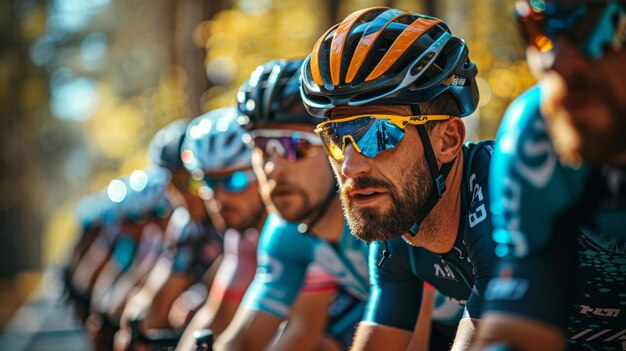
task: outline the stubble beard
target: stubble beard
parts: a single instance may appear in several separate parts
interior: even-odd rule
[[[416,220],[418,210],[424,205],[433,188],[431,177],[423,159],[423,163],[418,161],[409,174],[401,180],[399,185],[396,189],[387,181],[370,177],[361,177],[350,180],[342,185],[340,195],[344,213],[353,235],[366,242],[389,240],[402,235],[409,230]],[[382,212],[377,208],[359,208],[353,206],[348,195],[350,191],[367,187],[386,188],[391,199],[391,207],[386,211]],[[398,189],[405,190],[401,194]]]
[[[310,216],[312,206],[310,198],[306,192],[299,188],[294,188],[298,198],[300,199],[299,204],[293,203],[293,201],[289,202],[276,201],[272,198],[272,204],[278,213],[279,216],[286,220],[290,222],[300,222],[306,219]],[[271,199],[271,192],[270,197]]]

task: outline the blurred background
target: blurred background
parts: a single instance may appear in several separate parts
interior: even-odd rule
[[[258,65],[274,58],[295,58],[307,55],[317,38],[329,27],[357,9],[381,5],[401,8],[436,16],[446,21],[454,33],[464,38],[469,43],[471,59],[479,66],[480,109],[469,120],[469,139],[494,138],[500,118],[511,100],[534,82],[524,62],[522,48],[512,17],[514,0],[407,0],[385,1],[353,0],[4,0],[0,4],[0,331],[41,282],[44,270],[63,265],[78,233],[73,214],[76,203],[82,196],[99,191],[113,178],[147,166],[146,148],[153,134],[168,122],[185,117],[193,117],[214,108],[234,104],[236,89]]]

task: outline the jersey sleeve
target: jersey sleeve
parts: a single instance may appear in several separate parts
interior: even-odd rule
[[[414,329],[419,313],[423,290],[423,281],[417,278],[415,273],[411,271],[410,265],[402,264],[409,262],[410,258],[407,250],[411,247],[399,237],[386,242],[390,256],[384,260],[382,267],[379,266],[386,244],[382,242],[371,242],[369,250],[370,287],[370,297],[367,303],[363,321],[411,331]]]
[[[515,101],[506,113],[501,126],[491,168],[490,192],[491,206],[494,227],[493,236],[496,244],[495,252],[499,260],[495,272],[496,276],[490,281],[485,295],[488,311],[498,311],[521,315],[559,326],[564,326],[569,306],[568,298],[575,283],[574,271],[576,266],[574,242],[576,234],[571,227],[564,228],[558,223],[560,215],[568,209],[580,195],[587,172],[585,168],[573,169],[560,163],[548,133],[546,122],[539,112],[540,88],[534,87]]]
[[[258,240],[258,233],[251,235],[247,235],[231,229],[226,231],[224,235],[224,255],[211,287],[210,294],[222,300],[232,301],[238,303],[242,300],[244,294],[254,277],[256,269],[256,251]]]
[[[295,227],[285,222],[277,216],[271,215],[268,219],[260,237],[257,255],[257,270],[253,281],[247,290],[242,303],[247,308],[268,313],[282,319],[286,318],[296,297],[302,286],[307,269],[312,259],[311,246],[311,238],[296,231]]]
[[[493,149],[493,141],[484,141],[473,147],[471,167],[469,169],[469,180],[467,184],[471,198],[467,214],[467,227],[468,233],[465,237],[465,245],[472,263],[474,279],[474,285],[467,301],[464,317],[479,319],[482,311],[484,296],[487,286],[493,274],[493,266],[495,262],[495,244],[492,238],[493,226],[489,214],[489,170]]]
[[[338,289],[338,284],[334,276],[327,272],[316,263],[313,263],[308,267],[303,284],[301,289],[302,293],[323,293],[334,292]]]
[[[522,257],[541,251],[552,239],[553,226],[560,215],[580,196],[586,172],[584,169],[573,169],[565,166],[560,163],[548,133],[546,122],[539,112],[540,89],[535,87],[520,97],[509,109],[505,115],[500,129],[491,167],[491,209],[494,225],[494,239],[497,243],[496,254],[500,257]]]

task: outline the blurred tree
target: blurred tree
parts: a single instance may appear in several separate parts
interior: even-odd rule
[[[38,132],[45,120],[47,113],[47,80],[45,74],[29,60],[30,42],[42,32],[44,27],[43,6],[39,1],[0,2],[0,103],[0,193],[0,279],[14,278],[19,272],[39,269],[41,261],[40,245],[43,226],[43,213],[40,204],[46,201],[46,195],[43,189],[45,181],[41,162],[43,154],[38,145],[40,136]]]

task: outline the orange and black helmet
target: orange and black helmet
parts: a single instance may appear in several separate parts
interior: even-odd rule
[[[328,117],[332,109],[337,106],[382,105],[414,105],[431,100],[445,92],[451,94],[459,105],[461,117],[471,114],[476,108],[479,97],[475,79],[477,68],[468,58],[468,48],[463,40],[451,34],[446,24],[439,19],[404,10],[374,7],[355,12],[327,31],[317,42],[302,66],[301,91],[303,101],[309,113],[317,117]]]

